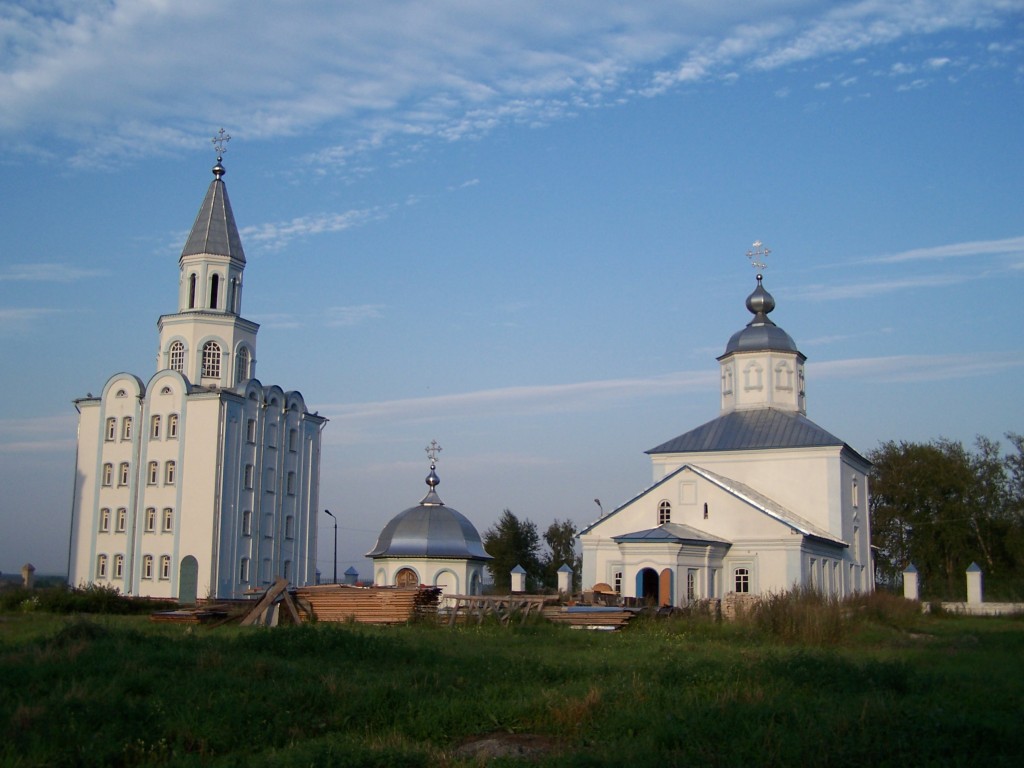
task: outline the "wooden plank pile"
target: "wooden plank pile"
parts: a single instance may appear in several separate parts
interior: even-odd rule
[[[440,588],[432,587],[405,588],[391,587],[359,587],[347,585],[322,585],[297,588],[295,592],[301,611],[319,621],[336,622],[352,621],[371,624],[401,624],[426,615],[436,613],[438,601],[441,592]]]
[[[543,615],[549,620],[557,623],[569,625],[574,628],[616,630],[625,627],[638,611],[622,608],[591,606],[552,606],[544,608]]]

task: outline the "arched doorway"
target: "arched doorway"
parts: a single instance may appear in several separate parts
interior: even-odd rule
[[[637,573],[636,582],[636,594],[637,598],[644,602],[657,603],[659,596],[659,577],[657,572],[651,568],[644,568]]]
[[[415,571],[407,567],[399,570],[395,576],[395,586],[403,588],[414,588],[419,586],[420,580]]]
[[[182,559],[179,568],[179,590],[178,599],[180,603],[193,605],[197,602],[198,573],[198,562],[194,556],[188,555]]]

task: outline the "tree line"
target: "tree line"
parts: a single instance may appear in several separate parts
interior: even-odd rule
[[[536,524],[525,518],[521,520],[507,508],[497,522],[485,532],[482,538],[485,550],[494,558],[487,564],[496,592],[508,592],[511,587],[511,570],[518,565],[526,571],[526,588],[528,592],[537,592],[546,589],[557,589],[557,570],[567,563],[573,570],[573,581],[571,586],[574,590],[579,586],[582,559],[577,550],[575,540],[577,532],[576,526],[571,520],[553,521],[542,535],[546,549],[542,549],[541,540]]]
[[[1010,448],[1005,454],[1000,443],[979,435],[970,449],[959,442],[941,438],[925,443],[888,441],[867,455],[873,466],[870,477],[872,538],[875,551],[877,582],[883,586],[898,586],[903,571],[912,563],[918,571],[923,595],[958,599],[965,591],[965,570],[975,561],[984,573],[986,599],[1024,600],[1024,434],[1006,433]]]

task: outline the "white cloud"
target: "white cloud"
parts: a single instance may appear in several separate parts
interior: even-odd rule
[[[884,357],[839,360],[808,365],[809,374],[823,380],[841,378],[853,380],[857,379],[880,382],[898,382],[902,383],[936,381],[993,375],[1024,366],[1024,353],[1015,351],[996,354],[903,355]]]
[[[941,260],[953,258],[967,258],[998,255],[1024,255],[1024,235],[996,240],[963,242],[925,248],[920,248],[861,260],[857,263],[876,263],[880,264],[930,260]]]
[[[59,314],[61,310],[49,308],[0,308],[0,334],[9,333],[20,333],[30,330],[33,323],[52,315]]]
[[[362,324],[370,320],[383,318],[383,305],[375,304],[365,304],[364,305],[333,307],[327,308],[326,313],[327,317],[326,322],[327,327],[350,327]]]
[[[839,282],[832,284],[818,284],[806,286],[786,293],[787,297],[811,301],[827,301],[864,298],[918,288],[931,288],[962,284],[978,277],[973,275],[949,274],[925,274],[886,279],[879,279],[861,282]]]
[[[537,126],[641,94],[654,95],[683,83],[734,78],[744,71],[768,70],[954,28],[971,29],[999,24],[1018,4],[1001,0],[915,0],[899,3],[864,0],[812,5],[800,0],[732,4],[666,0],[627,4],[610,0],[559,4],[530,0],[509,4],[455,0],[421,3],[381,0],[372,4],[207,2],[200,0],[82,0],[76,3],[3,4],[0,25],[0,132],[10,150],[29,151],[37,144],[80,165],[107,165],[143,153],[168,153],[205,145],[211,126],[225,125],[235,136],[250,139],[314,135],[324,146],[308,153],[321,172],[342,163],[353,173],[353,161],[400,139],[410,145],[429,137],[451,142],[480,136],[507,122]]]
[[[240,230],[240,234],[246,245],[269,250],[278,250],[294,239],[319,234],[338,232],[373,221],[383,220],[387,215],[386,209],[377,207],[353,210],[337,213],[324,213],[294,218],[287,222],[269,223],[245,227]]]
[[[60,282],[67,283],[86,278],[101,276],[106,273],[99,270],[84,269],[61,263],[33,263],[29,264],[12,264],[0,273],[0,281]]]

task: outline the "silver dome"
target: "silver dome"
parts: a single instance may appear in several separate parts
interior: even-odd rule
[[[444,505],[422,503],[398,514],[383,528],[373,549],[367,553],[366,557],[419,557],[493,559],[484,549],[480,536],[474,525],[458,511]]]
[[[757,277],[757,286],[746,301],[746,307],[755,316],[748,325],[731,336],[727,344],[724,356],[735,352],[772,350],[777,351],[798,352],[795,342],[785,331],[768,318],[768,314],[775,308],[774,298],[762,287],[762,277],[759,273]]]

